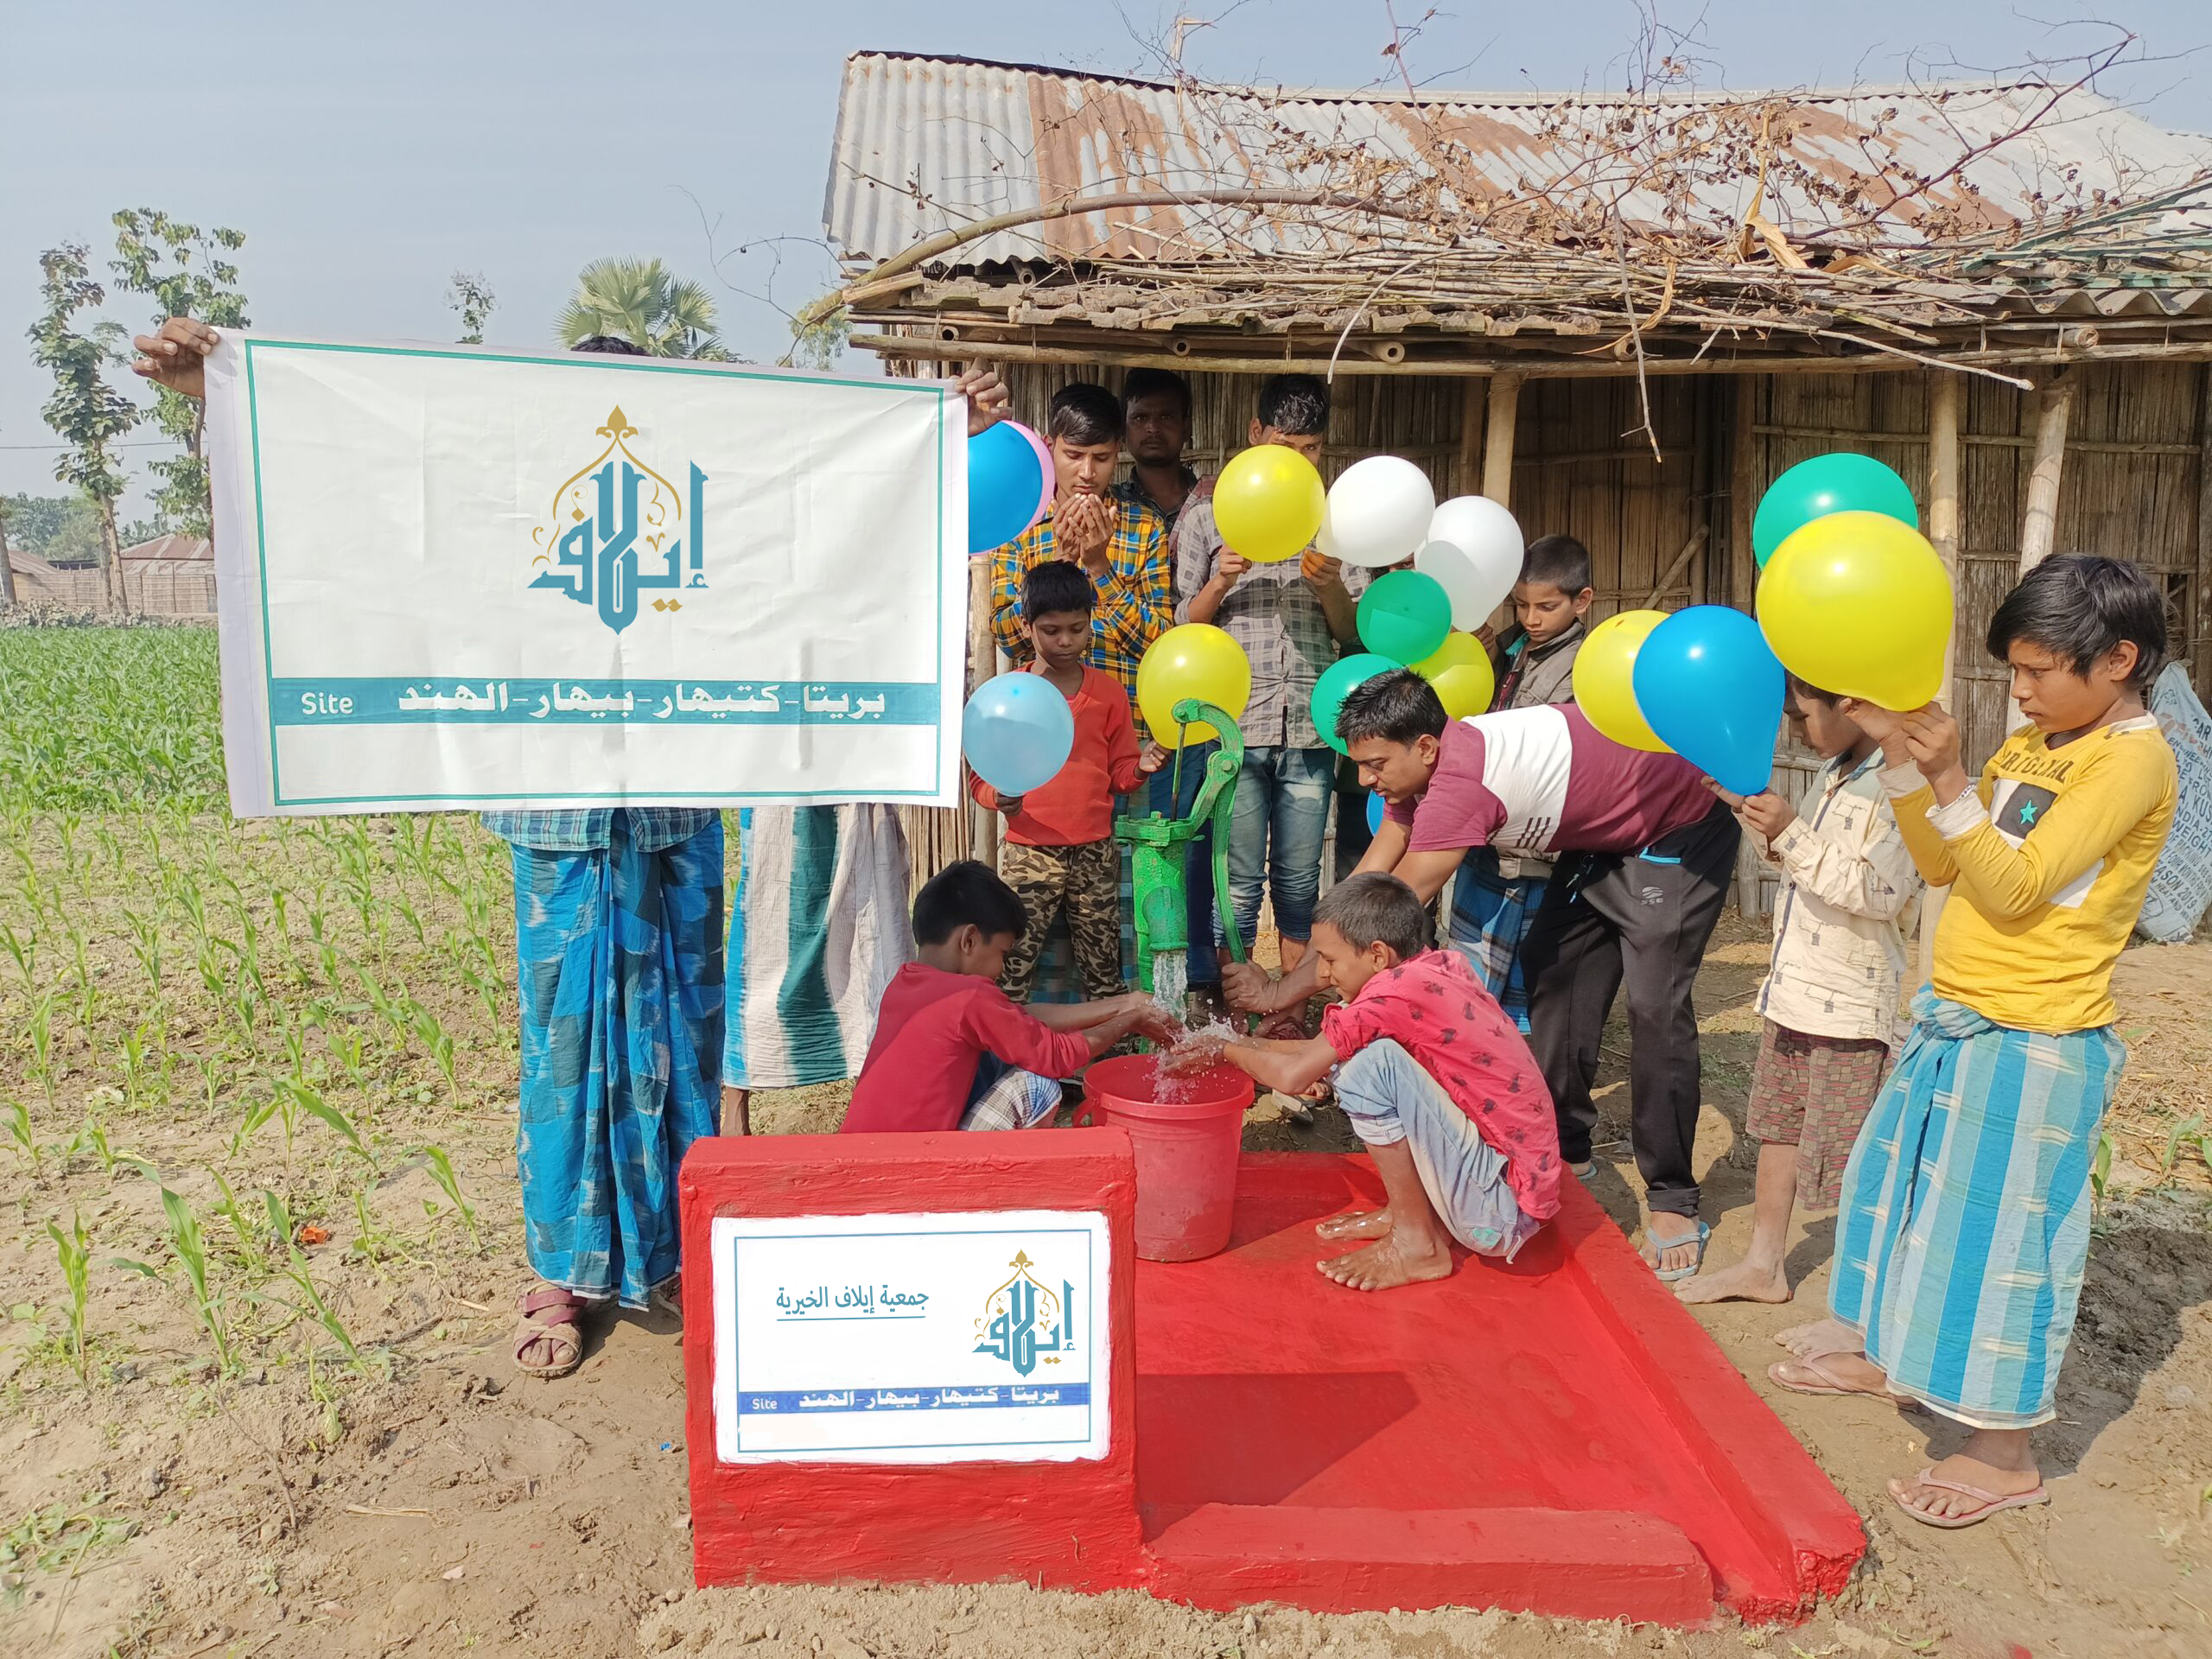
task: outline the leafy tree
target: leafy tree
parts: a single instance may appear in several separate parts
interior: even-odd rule
[[[79,547],[84,550],[83,563],[94,562],[99,540],[96,510],[81,492],[40,498],[21,492],[13,497],[0,499],[0,515],[5,518],[12,546],[52,561],[58,548],[65,554]]]
[[[115,213],[118,257],[110,264],[121,289],[156,299],[155,324],[169,316],[190,316],[219,327],[246,326],[246,300],[237,287],[238,268],[223,257],[243,247],[243,233],[219,226],[205,232],[150,207]],[[211,535],[212,508],[207,464],[203,456],[205,404],[159,387],[151,416],[156,428],[182,445],[184,454],[149,463],[162,482],[153,499],[159,520],[181,531],[203,537]]]
[[[850,331],[850,315],[848,309],[840,308],[804,327],[795,319],[791,324],[794,342],[789,359],[804,367],[823,371],[835,367],[842,359]]]
[[[458,343],[481,345],[484,327],[496,304],[496,297],[483,274],[455,270],[452,274],[445,302],[458,313],[463,331]]]
[[[48,250],[41,255],[42,314],[29,332],[35,360],[54,375],[55,391],[41,412],[46,422],[67,443],[55,466],[56,479],[76,486],[91,498],[99,513],[101,534],[100,556],[110,607],[127,610],[114,506],[124,486],[124,475],[111,454],[111,447],[142,417],[136,404],[105,380],[104,371],[124,361],[122,325],[103,319],[79,331],[71,326],[79,311],[103,303],[105,291],[90,275],[88,247],[79,242]]]
[[[672,276],[660,260],[609,257],[593,261],[580,273],[577,289],[557,323],[562,343],[572,347],[585,339],[602,334],[626,339],[651,354],[727,361],[728,354],[718,339],[715,301],[701,284]]]

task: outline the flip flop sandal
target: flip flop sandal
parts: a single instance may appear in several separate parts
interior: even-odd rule
[[[1893,1491],[1892,1501],[1910,1516],[1925,1525],[1942,1529],[1961,1529],[1976,1525],[2005,1510],[2050,1503],[2048,1490],[2040,1484],[2026,1494],[1999,1495],[1964,1484],[1936,1478],[1931,1465],[1916,1476],[1915,1484],[1962,1495],[1975,1500],[1980,1507],[1962,1514],[1939,1516],[1924,1512]]]
[[[1653,1253],[1643,1257],[1652,1267],[1656,1279],[1662,1282],[1672,1283],[1694,1276],[1701,1268],[1711,1235],[1710,1224],[1699,1221],[1694,1239],[1662,1241],[1647,1232],[1647,1237],[1654,1248]],[[1658,1260],[1667,1250],[1694,1243],[1696,1252],[1695,1259],[1688,1265],[1673,1268],[1662,1268],[1658,1266]]]
[[[1840,1356],[1826,1355],[1780,1362],[1768,1367],[1769,1380],[1787,1391],[1808,1395],[1864,1395],[1883,1399],[1903,1407],[1917,1408],[1917,1402],[1885,1388],[1864,1388],[1845,1384],[1832,1370],[1820,1363],[1822,1359]],[[1800,1380],[1808,1372],[1819,1382]],[[1783,1374],[1792,1371],[1801,1374],[1799,1378]]]
[[[556,1379],[576,1370],[582,1359],[582,1336],[577,1322],[588,1304],[574,1292],[557,1287],[547,1287],[523,1294],[518,1300],[520,1319],[514,1337],[513,1357],[517,1370],[525,1376]],[[536,1363],[525,1360],[524,1352],[535,1347],[541,1352],[550,1350],[555,1357]]]

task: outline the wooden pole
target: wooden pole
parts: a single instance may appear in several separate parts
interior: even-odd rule
[[[0,607],[12,607],[18,601],[10,555],[8,548],[4,512],[0,512]]]
[[[1479,493],[1477,487],[1481,474],[1489,382],[1486,378],[1470,376],[1463,381],[1462,425],[1457,452],[1456,494],[1471,494]]]
[[[1732,423],[1729,483],[1729,603],[1746,611],[1751,609],[1757,568],[1752,531],[1758,493],[1758,437],[1754,420],[1759,383],[1756,376],[1733,376],[1734,398]]]
[[[1960,555],[1962,535],[1961,460],[1963,420],[1963,385],[1956,376],[1940,372],[1930,377],[1929,413],[1929,474],[1927,521],[1928,537],[1942,561],[1955,594],[1959,591]],[[1935,939],[1949,887],[1929,887],[1923,898],[1918,926],[1919,982],[1931,982]],[[1947,641],[1938,701],[1955,711],[1954,688],[1955,638]]]
[[[968,687],[970,692],[996,673],[996,641],[991,627],[991,586],[989,557],[979,557],[969,561]],[[972,856],[995,869],[1000,826],[999,816],[969,802],[963,803],[972,830],[969,838]]]
[[[2037,394],[2035,442],[2021,538],[2019,568],[2024,575],[2053,552],[2061,479],[2075,381],[2062,370]]]
[[[2191,675],[2201,686],[2212,676],[2212,366],[2203,371],[2199,458],[2200,480],[2196,534],[2196,572],[2190,625]]]
[[[1502,505],[1510,507],[1510,489],[1517,417],[1517,405],[1523,377],[1517,373],[1502,373],[1493,377],[1489,384],[1484,441],[1481,493]]]

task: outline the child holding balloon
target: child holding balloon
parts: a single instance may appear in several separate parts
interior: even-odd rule
[[[1006,796],[983,779],[990,760],[971,753],[970,793],[980,804],[1007,817],[1000,872],[1026,907],[1026,928],[1007,956],[1001,984],[1016,1003],[1027,1001],[1045,940],[1055,918],[1064,913],[1086,997],[1098,1001],[1121,990],[1120,854],[1111,835],[1114,802],[1160,769],[1166,753],[1155,745],[1141,753],[1127,695],[1115,677],[1089,665],[1096,589],[1080,568],[1054,560],[1031,568],[1023,577],[1020,626],[1034,656],[1033,672],[1067,699],[1073,715],[1073,740],[1065,762],[1048,781],[1020,796]]]
[[[1935,938],[1932,982],[1913,1001],[1914,1029],[1857,1142],[1844,1179],[1828,1320],[1782,1334],[1800,1357],[1772,1367],[1772,1379],[1796,1392],[1913,1398],[1973,1430],[1955,1452],[1889,1489],[1908,1516],[1940,1529],[1968,1527],[2005,1510],[2047,1502],[2029,1433],[2055,1417],[2054,1396],[2086,1266],[2095,1142],[2125,1059],[2108,980],[2137,916],[2177,804],[2175,759],[2142,698],[2165,657],[2165,608],[2158,590],[2130,564],[2077,555],[2037,564],[1995,611],[1986,639],[1990,655],[2011,666],[2012,696],[2031,725],[2010,735],[1974,783],[1962,767],[1958,724],[1937,703],[1901,712],[1852,701],[1844,710],[1883,747],[1883,782],[1915,862],[1929,882],[1952,889]]]

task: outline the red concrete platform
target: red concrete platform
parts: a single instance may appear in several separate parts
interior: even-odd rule
[[[1230,1249],[1205,1262],[1137,1265],[1137,1484],[1156,1592],[1213,1608],[1272,1599],[1320,1611],[1459,1604],[1681,1624],[1709,1618],[1718,1599],[1751,1620],[1798,1617],[1841,1586],[1866,1546],[1857,1515],[1580,1185],[1567,1181],[1564,1211],[1510,1267],[1471,1260],[1445,1281],[1363,1296],[1316,1274],[1315,1220],[1382,1196],[1367,1160],[1290,1154],[1245,1156]]]
[[[1156,1265],[1133,1258],[1134,1165],[1125,1134],[1102,1128],[1024,1134],[714,1138],[697,1143],[682,1170],[689,1446],[697,1582],[1012,1580],[1081,1591],[1133,1586],[1214,1609],[1274,1601],[1326,1611],[1458,1605],[1693,1625],[1725,1605],[1749,1620],[1796,1619],[1840,1588],[1866,1547],[1857,1516],[1577,1181],[1567,1181],[1564,1211],[1510,1267],[1469,1259],[1446,1281],[1369,1295],[1345,1291],[1316,1274],[1315,1220],[1382,1198],[1367,1159],[1292,1154],[1244,1157],[1231,1248],[1205,1262]],[[709,1236],[716,1217],[856,1217],[1039,1210],[1096,1215],[1107,1229],[1110,1292],[1097,1309],[1111,1351],[1097,1378],[1109,1427],[1104,1455],[1059,1462],[721,1461],[716,1448],[716,1302]]]

